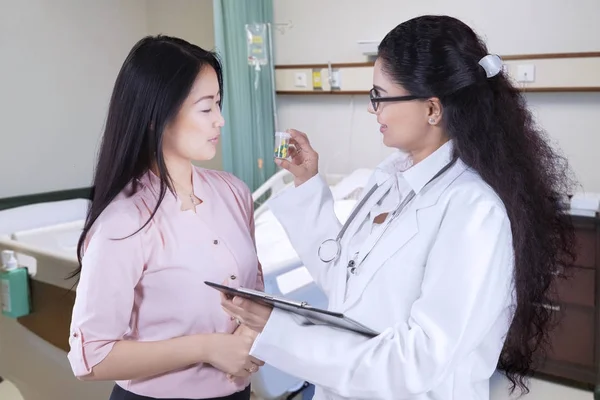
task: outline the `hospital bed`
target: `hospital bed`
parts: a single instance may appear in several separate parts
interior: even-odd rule
[[[111,382],[82,382],[73,377],[65,352],[70,314],[67,295],[74,282],[64,279],[77,265],[77,261],[64,245],[66,239],[72,239],[74,232],[69,232],[70,225],[84,219],[89,202],[84,198],[27,205],[0,211],[0,250],[10,249],[16,251],[20,263],[27,266],[32,277],[31,284],[32,298],[38,306],[41,302],[37,300],[42,296],[46,303],[32,310],[32,314],[17,320],[0,315],[0,375],[16,387],[24,400],[75,399],[107,399],[112,389]],[[52,233],[55,228],[68,236]],[[49,237],[43,241],[44,234]]]
[[[63,201],[38,204],[0,211],[0,250],[11,249],[16,252],[20,263],[28,267],[35,285],[43,285],[43,290],[53,289],[68,293],[75,283],[64,278],[77,267],[76,246],[89,202],[83,198]],[[60,337],[40,337],[26,327],[27,323],[0,316],[0,375],[14,384],[20,391],[25,400],[69,399],[84,398],[90,400],[105,400],[113,387],[111,382],[82,382],[74,378],[65,353],[65,343],[68,338],[68,325],[59,333]],[[327,307],[327,299],[316,285],[289,242],[283,229],[268,208],[268,199],[290,186],[293,179],[287,171],[281,170],[272,177],[254,192],[257,252],[263,268],[266,291],[298,300],[306,301],[318,307]],[[359,169],[348,175],[325,174],[335,200],[335,211],[342,223],[349,216],[372,171],[367,169]],[[305,388],[305,382],[265,364],[258,373],[253,375],[252,385],[255,395],[266,400],[284,398]],[[33,310],[32,318],[43,310]],[[54,318],[64,319],[64,314]]]
[[[258,204],[255,213],[255,231],[257,251],[263,270],[266,292],[299,301],[306,301],[312,305],[321,308],[327,308],[327,299],[315,283],[288,240],[285,231],[268,208],[268,203]],[[330,187],[335,201],[334,206],[336,214],[342,223],[348,218],[372,171],[367,169],[359,169],[346,176],[330,174],[324,176]],[[254,374],[252,383],[253,391],[263,399],[275,399],[285,395],[290,398],[307,387],[307,383],[295,377],[286,374],[268,365],[264,365],[258,374]],[[266,194],[270,198],[291,185],[292,177],[287,171],[281,170],[253,193],[253,198],[256,203]]]

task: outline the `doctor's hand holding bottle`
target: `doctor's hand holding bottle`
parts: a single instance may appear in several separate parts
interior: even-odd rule
[[[314,176],[318,174],[318,167],[319,155],[312,147],[305,133],[292,129],[286,131],[291,135],[290,143],[294,147],[290,147],[289,154],[290,152],[291,162],[284,159],[275,159],[277,165],[287,170],[295,176],[294,183],[296,188]]]

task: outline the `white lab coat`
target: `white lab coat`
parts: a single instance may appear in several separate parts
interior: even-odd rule
[[[342,240],[342,253],[339,261],[328,264],[321,261],[317,254],[320,245],[325,239],[336,238],[341,226],[334,213],[332,194],[323,179],[317,175],[298,187],[286,190],[270,202],[270,207],[284,228],[304,264],[329,298],[329,309],[340,312],[381,334],[371,339],[355,333],[331,327],[301,324],[301,317],[276,309],[251,350],[252,355],[287,373],[309,381],[317,386],[315,399],[373,399],[483,400],[489,398],[489,379],[495,370],[505,337],[511,322],[514,302],[513,271],[514,261],[510,223],[502,202],[492,189],[460,160],[429,185],[424,186],[451,158],[453,142],[448,142],[433,154],[403,173],[397,171],[409,162],[403,155],[394,155],[377,168],[365,192],[376,182],[381,185],[364,206]],[[346,265],[365,242],[377,235],[377,228],[370,236],[369,211],[392,201],[396,204],[412,188],[417,195],[389,228],[355,275],[347,273]]]

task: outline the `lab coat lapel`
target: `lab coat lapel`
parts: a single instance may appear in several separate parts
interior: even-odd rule
[[[350,249],[349,243],[351,239],[357,232],[366,219],[369,212],[382,197],[387,193],[391,186],[391,181],[380,182],[371,182],[368,188],[375,184],[379,185],[378,189],[368,198],[348,228],[342,240],[341,244],[343,249]],[[336,296],[331,306],[336,308],[344,302],[346,296],[347,284],[347,265],[350,259],[353,257],[354,251],[349,252],[345,251],[335,267],[337,271],[336,282],[339,282],[339,287],[336,291]]]
[[[360,298],[366,287],[374,276],[389,258],[409,244],[409,241],[419,232],[418,215],[419,211],[430,207],[436,204],[446,187],[467,168],[461,163],[457,163],[437,184],[418,194],[400,215],[393,225],[389,228],[366,260],[357,270],[357,274],[353,276],[352,291],[344,302],[340,312],[344,312],[351,308]],[[398,269],[398,278],[402,276],[401,270],[404,266],[400,263],[394,267]]]
[[[370,281],[377,272],[391,256],[407,244],[418,232],[417,215],[417,209],[413,206],[409,205],[403,212],[393,226],[389,227],[384,235],[375,246],[367,259],[357,269],[355,274],[350,278],[352,281],[352,289],[344,303],[342,312],[347,310],[353,306],[361,296],[364,290]]]
[[[383,236],[375,246],[369,256],[362,265],[357,268],[355,275],[350,278],[352,281],[352,291],[347,298],[343,305],[343,312],[352,307],[360,298],[364,290],[373,277],[389,258],[406,246],[410,241],[419,231],[418,218],[418,210],[429,207],[437,202],[438,196],[424,195],[417,195],[406,207],[394,223],[388,229]],[[395,268],[401,269],[403,265],[399,265]]]

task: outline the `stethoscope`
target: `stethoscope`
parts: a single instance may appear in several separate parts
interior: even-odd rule
[[[322,242],[318,250],[318,255],[321,261],[325,263],[336,261],[340,258],[341,252],[341,241],[346,231],[367,201],[379,187],[376,183],[362,199],[346,221],[335,239],[327,239]],[[379,241],[393,221],[415,196],[415,192],[411,190],[390,216],[384,228],[380,230],[378,237],[371,248],[358,264],[356,259],[358,252],[355,258],[349,261],[347,267],[353,274],[357,267],[368,257],[375,246]],[[424,188],[450,168],[458,158],[454,158],[448,163],[425,184]]]

